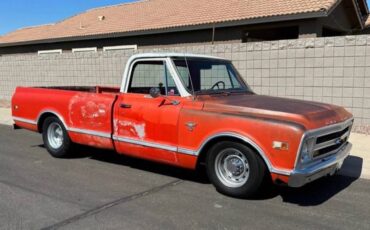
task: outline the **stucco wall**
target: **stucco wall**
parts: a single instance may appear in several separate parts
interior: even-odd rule
[[[150,49],[139,49],[138,52],[156,52],[167,51],[197,53],[225,57],[231,59],[242,75],[257,93],[262,94],[326,102],[344,106],[353,113],[356,119],[356,125],[364,128],[370,125],[370,35],[324,38],[316,38],[249,43],[236,43],[212,45],[203,45]],[[86,53],[69,53],[58,55],[52,55],[40,56],[32,54],[26,55],[12,55],[0,57],[0,100],[10,100],[12,93],[17,85],[30,86],[75,85],[119,85],[125,64],[132,51],[110,51],[108,52]]]

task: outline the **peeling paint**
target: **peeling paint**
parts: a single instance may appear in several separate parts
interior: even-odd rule
[[[69,106],[69,121],[72,126],[87,125],[90,127],[94,127],[96,128],[105,126],[108,120],[110,120],[109,115],[110,104],[100,100],[102,99],[97,97],[99,96],[94,94],[79,93],[74,96],[70,99]]]
[[[120,121],[119,123],[121,126],[128,127],[132,133],[135,133],[133,134],[141,139],[144,139],[146,135],[145,128],[145,124],[137,124],[133,122],[127,121]]]
[[[118,132],[119,126],[118,128],[119,122],[119,120],[118,119],[114,119],[113,123],[114,127],[114,134],[117,134]]]
[[[93,101],[89,101],[85,104],[87,105],[82,106],[80,111],[83,118],[86,118],[93,119],[106,116],[106,106],[103,104],[98,104]]]

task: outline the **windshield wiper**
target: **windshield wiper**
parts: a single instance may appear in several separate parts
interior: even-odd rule
[[[226,91],[219,91],[209,90],[205,90],[203,91],[199,91],[195,93],[198,95],[216,95],[223,94],[228,96],[229,94],[230,96],[230,92]]]
[[[223,94],[227,96],[228,96],[232,93],[231,92],[225,91],[215,91],[210,93],[211,95],[218,94]]]

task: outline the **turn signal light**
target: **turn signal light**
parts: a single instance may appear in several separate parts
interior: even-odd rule
[[[274,140],[272,146],[274,149],[281,150],[288,150],[289,148],[289,146],[287,142],[275,141]]]

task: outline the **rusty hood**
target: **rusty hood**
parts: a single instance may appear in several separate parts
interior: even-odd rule
[[[353,117],[352,115],[342,107],[339,106],[315,102],[300,100],[275,97],[250,94],[233,94],[231,95],[224,95],[202,96],[198,98],[204,102],[204,111],[214,112],[232,115],[234,115],[264,119],[268,119],[279,120],[287,122],[292,122],[303,126],[307,129],[314,129],[342,122]]]

